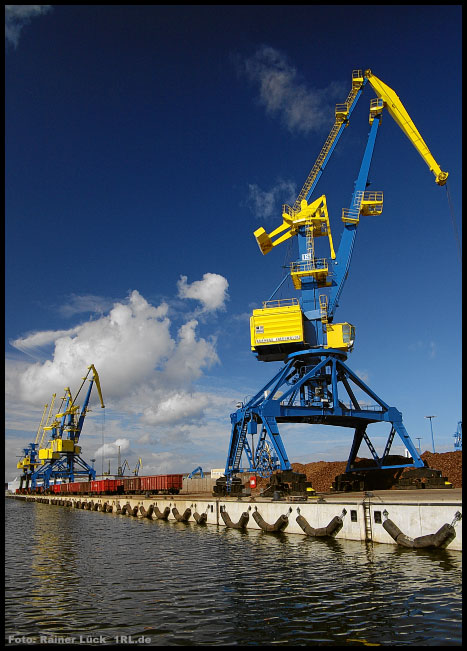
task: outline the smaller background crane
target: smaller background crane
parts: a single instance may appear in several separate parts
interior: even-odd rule
[[[459,421],[457,425],[457,429],[454,435],[455,440],[454,442],[454,446],[455,450],[462,450],[462,421]]]
[[[190,479],[194,477],[195,475],[199,473],[200,477],[203,478],[204,478],[204,474],[201,466],[199,466],[193,470],[188,476],[187,478]]]
[[[130,473],[131,471],[130,466],[127,460],[124,460],[123,464],[121,464],[120,451],[120,446],[118,446],[118,465],[117,476],[124,476],[126,469]],[[139,457],[137,463],[133,471],[134,476],[138,476],[139,471],[142,466],[142,461]]]

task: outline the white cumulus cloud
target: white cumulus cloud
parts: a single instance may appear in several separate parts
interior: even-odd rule
[[[219,362],[215,336],[200,336],[198,321],[190,316],[185,316],[185,322],[179,323],[180,313],[175,310],[177,329],[171,320],[169,303],[150,304],[136,289],[124,299],[116,300],[107,312],[66,330],[51,330],[30,333],[11,342],[14,347],[29,354],[32,350],[48,345],[48,352],[42,351],[42,362],[6,358],[5,382],[6,408],[6,430],[18,433],[18,450],[34,438],[45,403],[49,403],[53,393],[57,394],[53,413],[60,411],[60,400],[65,387],[70,387],[74,399],[90,364],[94,364],[98,372],[106,409],[100,409],[99,393],[94,389],[91,395],[90,410],[84,428],[83,453],[86,458],[116,459],[119,450],[131,463],[141,455],[146,472],[154,472],[160,468],[158,464],[147,463],[149,450],[174,453],[173,461],[164,460],[164,467],[181,468],[181,452],[189,445],[206,449],[214,445],[216,455],[224,456],[223,446],[218,440],[220,430],[228,437],[230,426],[229,412],[238,396],[218,396],[216,390],[201,391],[196,385],[207,369]],[[87,383],[75,402],[82,407]],[[16,458],[10,460],[11,474],[15,473]],[[187,456],[187,468],[197,460]],[[204,313],[205,327],[211,311]]]
[[[53,392],[61,392],[66,385],[73,390],[80,385],[89,365],[93,363],[98,372],[105,402],[118,403],[119,407],[132,404],[131,412],[142,412],[159,390],[185,391],[207,368],[218,361],[213,337],[208,340],[198,336],[197,329],[198,322],[193,319],[182,325],[174,337],[171,333],[171,322],[168,316],[168,305],[164,302],[154,308],[138,291],[133,290],[126,301],[117,301],[110,312],[95,320],[86,322],[66,331],[61,330],[33,333],[10,343],[22,351],[46,342],[53,343],[54,349],[50,359],[40,363],[7,366],[8,384],[12,393],[31,404],[37,404],[48,400]]]
[[[127,453],[130,449],[130,441],[126,437],[121,439],[117,439],[113,442],[109,443],[105,443],[104,445],[99,447],[95,453],[95,456],[98,457],[103,455],[105,459],[111,458],[117,458],[120,450],[120,454]]]
[[[65,386],[72,387],[80,383],[80,379],[90,364],[94,364],[108,396],[115,398],[128,393],[129,387],[142,382],[149,377],[157,366],[163,364],[176,345],[170,334],[170,322],[167,316],[168,306],[164,302],[156,308],[151,305],[134,289],[126,303],[117,302],[109,313],[96,320],[84,323],[68,331],[57,331],[54,343],[53,359],[31,365],[19,376],[19,391],[23,398],[32,402],[42,400],[55,391],[60,391]],[[46,337],[39,332],[16,340],[11,343],[21,351],[46,339],[50,341],[54,336],[49,331]]]
[[[144,410],[143,421],[149,424],[158,425],[166,425],[181,422],[186,424],[200,421],[206,408],[210,401],[207,395],[198,393],[194,394],[190,394],[185,392],[175,392],[170,395],[163,397],[153,405]]]
[[[181,275],[178,284],[178,296],[181,298],[188,298],[195,299],[201,302],[203,312],[210,312],[225,309],[225,304],[228,298],[228,283],[227,279],[220,275],[215,273],[204,273],[202,280],[195,281],[190,284],[187,281],[187,276]]]

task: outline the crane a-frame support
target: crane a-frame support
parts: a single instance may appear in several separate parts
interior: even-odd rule
[[[262,476],[268,476],[275,470],[292,470],[279,431],[279,423],[295,423],[336,426],[354,429],[353,441],[347,464],[346,472],[367,470],[360,466],[356,468],[354,464],[362,442],[365,441],[375,462],[371,469],[402,468],[408,466],[423,467],[423,463],[403,424],[401,412],[387,404],[358,377],[344,362],[347,356],[341,351],[330,349],[326,351],[302,351],[292,354],[283,368],[254,396],[231,415],[232,430],[225,472],[227,479],[236,473],[253,471]],[[382,455],[378,455],[367,432],[367,426],[376,423],[389,423],[391,427]],[[414,461],[398,465],[388,464],[388,457],[396,433]],[[366,398],[373,401],[372,405],[360,404],[355,397],[355,387],[365,394]],[[259,432],[259,438],[255,451],[248,441],[248,434],[253,436]],[[266,464],[264,451],[267,444],[276,453],[268,456]],[[244,451],[249,461],[248,467],[242,467],[240,463]]]

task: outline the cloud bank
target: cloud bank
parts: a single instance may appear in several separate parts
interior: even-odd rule
[[[109,313],[66,330],[46,331],[32,333],[10,342],[15,348],[27,353],[47,344],[53,346],[53,352],[45,362],[7,366],[8,387],[19,399],[33,405],[47,401],[52,393],[62,391],[65,386],[75,387],[81,385],[81,379],[91,363],[98,371],[106,405],[113,404],[128,412],[142,414],[146,423],[167,423],[199,411],[205,402],[190,398],[194,383],[206,370],[219,361],[216,351],[216,338],[199,336],[197,319],[190,318],[173,333],[173,324],[169,316],[169,304],[164,301],[157,306],[152,305],[136,290],[132,290],[125,301],[115,301]],[[221,275],[208,273],[200,280],[189,284],[183,275],[179,282],[179,296],[199,300],[202,312],[211,312],[224,308],[228,283]]]
[[[12,45],[16,48],[18,45],[20,34],[24,26],[30,23],[31,19],[37,16],[46,14],[52,10],[52,5],[5,5],[5,38],[6,42]]]

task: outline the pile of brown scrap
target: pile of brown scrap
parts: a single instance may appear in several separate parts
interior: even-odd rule
[[[429,468],[440,470],[443,476],[446,476],[448,480],[453,486],[453,488],[462,488],[462,451],[458,450],[457,451],[440,453],[433,453],[426,450],[421,456],[422,460],[427,463]]]
[[[347,463],[346,461],[320,461],[308,463],[291,463],[293,471],[306,474],[307,481],[311,481],[313,488],[318,492],[330,492],[332,483],[336,476],[345,472]],[[462,488],[462,451],[438,453],[435,454],[427,451],[421,455],[422,460],[427,463],[428,467],[433,469],[440,470],[442,475],[451,483],[453,488]],[[251,491],[253,495],[257,494],[271,483],[268,479],[262,479],[258,478],[257,488]],[[373,460],[356,458],[356,464],[361,464],[367,466],[372,464]]]

